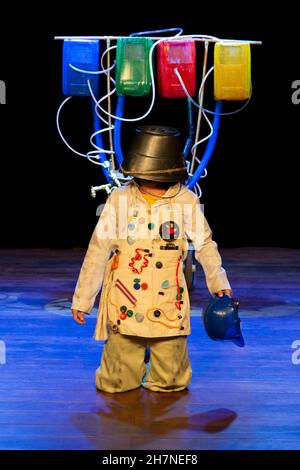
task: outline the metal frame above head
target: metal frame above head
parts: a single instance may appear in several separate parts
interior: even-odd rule
[[[129,38],[134,36],[55,36],[53,40],[115,40]],[[199,38],[195,37],[194,40],[200,42],[214,42],[212,43],[221,42],[226,42],[235,43],[233,42],[242,43],[244,42],[253,45],[262,45],[262,41],[248,40],[224,39],[217,40],[219,39]],[[186,38],[179,36],[175,37],[157,36],[158,37],[152,36],[144,36],[149,39],[154,40],[160,40],[164,39],[168,41],[175,40],[189,40],[192,38]],[[143,36],[138,36],[141,37]]]
[[[89,160],[101,166],[108,183],[92,187],[91,192],[94,198],[98,190],[104,190],[109,194],[116,187],[127,181],[127,177],[123,177],[120,172],[115,166],[115,156],[119,167],[123,159],[121,144],[121,130],[123,121],[133,122],[141,119],[148,115],[153,106],[155,94],[153,90],[152,102],[148,112],[141,117],[128,119],[123,117],[124,102],[125,96],[118,96],[115,116],[111,110],[111,90],[110,86],[111,78],[110,72],[112,68],[111,64],[110,51],[116,49],[116,45],[111,46],[110,41],[116,41],[120,39],[149,39],[154,41],[149,57],[151,63],[153,50],[157,44],[163,41],[193,41],[204,44],[204,49],[202,81],[197,102],[189,95],[179,74],[178,77],[187,96],[188,110],[189,134],[185,147],[185,159],[191,153],[188,170],[189,178],[186,184],[188,188],[194,190],[199,197],[202,193],[198,183],[199,179],[205,177],[207,173],[206,168],[214,150],[217,139],[221,116],[235,114],[243,109],[249,101],[239,109],[232,112],[222,113],[222,102],[217,100],[214,112],[203,107],[204,85],[207,78],[214,67],[207,72],[207,61],[209,44],[234,45],[246,44],[251,45],[262,45],[262,41],[233,39],[225,39],[203,34],[183,34],[182,28],[172,28],[167,30],[145,31],[124,36],[109,35],[89,36],[55,36],[54,40],[69,41],[106,41],[106,49],[101,59],[101,64],[103,71],[90,73],[106,73],[107,93],[108,109],[101,108],[99,100],[99,107],[107,116],[107,129],[101,129],[100,121],[101,117],[97,112],[95,105],[98,109],[98,101],[91,91],[93,108],[94,136],[98,153],[94,150],[87,154]],[[202,114],[210,125],[211,131],[209,135],[199,140]],[[197,157],[196,152],[198,146],[207,140],[208,144],[200,161]],[[192,104],[198,108],[197,127],[195,131],[192,121]],[[102,140],[103,131],[109,131],[109,151],[105,150]],[[156,36],[151,34],[166,32],[181,31],[173,36]],[[214,116],[213,126],[207,118],[206,112]],[[102,59],[106,53],[106,66],[103,70]],[[110,154],[110,160],[106,159],[106,154]],[[152,83],[154,84],[153,71],[152,73]],[[194,170],[196,161],[199,165]],[[74,69],[80,73],[84,70]],[[58,112],[57,122],[60,112],[61,106]],[[97,153],[99,161],[95,161]],[[194,146],[193,137],[195,133]],[[114,124],[111,123],[114,117]]]

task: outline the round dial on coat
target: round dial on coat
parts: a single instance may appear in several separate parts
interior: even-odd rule
[[[163,223],[162,223],[159,230],[160,237],[165,241],[175,240],[178,239],[180,231],[177,223],[173,221],[167,221]]]

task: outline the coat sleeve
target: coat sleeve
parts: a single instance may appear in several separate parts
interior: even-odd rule
[[[72,308],[86,313],[90,313],[93,307],[96,297],[100,290],[102,285],[104,274],[108,259],[110,258],[111,252],[116,248],[116,236],[117,228],[116,223],[117,219],[116,214],[116,207],[114,193],[112,193],[106,202],[95,228],[90,241],[80,272],[73,297],[72,304]]]
[[[191,194],[192,201],[190,205],[190,210],[185,211],[184,217],[185,231],[187,237],[193,244],[195,251],[195,258],[201,265],[205,274],[206,282],[209,291],[212,295],[218,291],[224,289],[231,289],[225,269],[222,266],[222,261],[217,244],[212,238],[212,232],[202,210],[198,197],[192,193]]]

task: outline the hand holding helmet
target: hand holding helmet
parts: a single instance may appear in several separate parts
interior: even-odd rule
[[[202,319],[206,332],[210,338],[216,341],[231,341],[239,347],[244,347],[245,343],[243,337],[240,326],[241,321],[238,314],[238,308],[239,304],[238,300],[234,299],[225,292],[221,297],[217,294],[212,297],[202,312]]]

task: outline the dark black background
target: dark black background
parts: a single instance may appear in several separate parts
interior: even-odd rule
[[[98,167],[71,153],[60,140],[55,127],[55,113],[63,98],[61,87],[61,66],[62,42],[52,40],[55,35],[127,35],[135,31],[181,26],[186,34],[193,33],[210,34],[225,38],[263,40],[263,46],[252,46],[253,97],[247,108],[241,114],[222,118],[221,129],[216,149],[208,168],[208,176],[201,181],[206,215],[220,246],[276,246],[299,247],[298,169],[300,106],[291,104],[292,82],[300,78],[299,64],[300,60],[299,13],[286,5],[263,11],[259,5],[241,3],[219,6],[215,3],[204,5],[143,2],[104,4],[99,2],[83,4],[67,3],[58,5],[46,4],[33,8],[28,6],[9,11],[2,20],[0,79],[7,82],[7,104],[0,107],[1,201],[1,247],[44,247],[61,248],[77,246],[86,246],[96,221],[96,208],[105,198],[103,193],[95,200],[90,197],[90,186],[104,181]],[[91,126],[90,106],[85,99],[74,100],[64,112],[63,125],[65,134],[75,147],[83,150],[87,149]],[[154,113],[143,122],[175,126],[186,132],[185,100],[160,100],[156,102]],[[129,116],[138,115],[148,108],[149,99],[127,99],[125,114]],[[134,124],[124,124],[123,147],[130,140]],[[212,81],[207,83],[206,106],[213,108]],[[226,104],[225,110],[232,110],[237,104]],[[199,56],[199,75],[201,70],[201,50]]]

